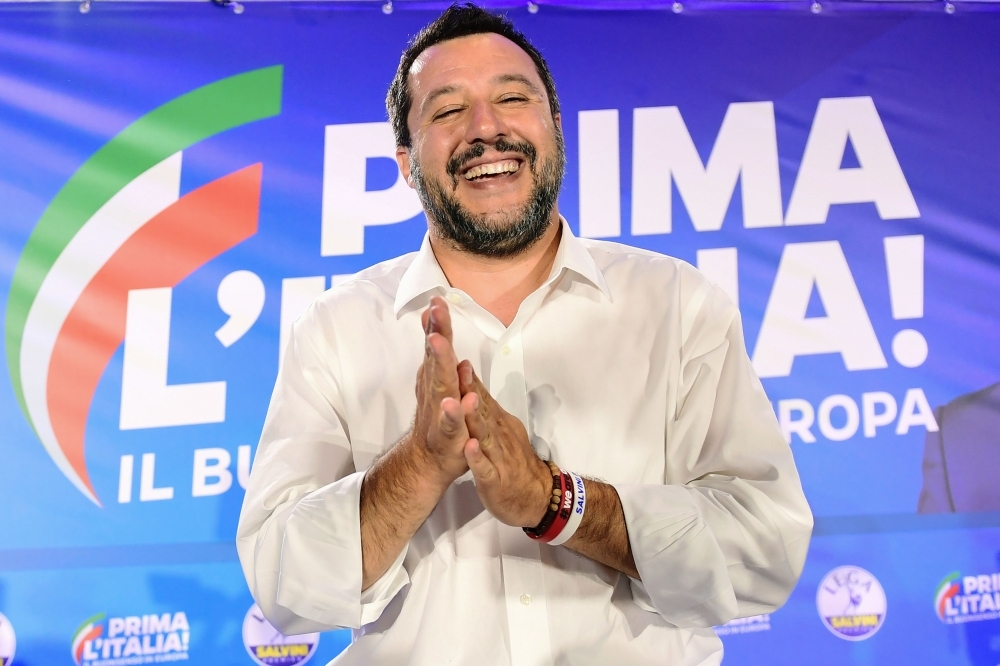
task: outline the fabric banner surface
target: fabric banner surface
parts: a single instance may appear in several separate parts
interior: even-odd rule
[[[350,631],[283,638],[254,608],[232,544],[244,489],[290,325],[315,297],[360,269],[418,248],[427,226],[418,200],[399,175],[383,100],[404,46],[437,11],[326,3],[252,3],[240,14],[204,3],[96,4],[84,14],[75,3],[0,5],[0,289],[6,360],[0,384],[0,664],[105,666],[173,661],[224,665],[326,663],[350,641]],[[1000,12],[789,6],[760,8],[605,11],[516,7],[508,14],[541,50],[552,67],[561,101],[568,167],[559,206],[575,233],[670,254],[697,266],[739,305],[749,352],[796,460],[817,525],[802,579],[783,609],[719,626],[729,664],[1000,664],[1000,106]]]

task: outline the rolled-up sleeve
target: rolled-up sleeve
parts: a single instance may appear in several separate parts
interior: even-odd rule
[[[770,404],[747,355],[738,311],[726,295],[688,267],[678,299],[682,305],[679,324],[681,347],[665,438],[666,463],[665,484],[615,485],[622,502],[632,550],[641,581],[631,580],[635,603],[679,627],[708,627],[722,624],[732,619],[771,612],[784,603],[802,572],[813,523],[788,444],[784,440]]]
[[[286,635],[343,628],[356,628],[374,620],[409,580],[403,565],[406,549],[379,580],[362,593],[362,556],[360,526],[360,491],[364,473],[355,469],[349,433],[341,416],[343,411],[336,371],[336,342],[325,337],[322,308],[314,306],[295,324],[278,376],[248,484],[237,531],[237,550],[251,593],[267,619]]]

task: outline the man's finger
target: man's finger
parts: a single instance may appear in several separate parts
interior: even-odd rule
[[[475,391],[473,380],[474,371],[470,360],[462,360],[458,365],[459,387],[462,396]]]
[[[503,412],[502,407],[495,400],[473,370],[470,363],[468,372],[471,377],[471,386],[470,391],[476,393],[480,398],[477,409],[482,418],[487,422],[491,422],[491,412],[497,409],[498,413],[492,416],[499,417],[499,414]]]
[[[487,488],[495,483],[499,477],[496,468],[489,459],[485,456],[477,439],[469,439],[465,446],[464,453],[469,467],[473,474],[477,486]]]
[[[463,410],[470,437],[478,440],[480,451],[496,466],[502,466],[504,462],[504,452],[502,443],[498,437],[493,436],[493,432],[490,428],[489,423],[483,416],[480,408],[482,401],[476,393],[466,394],[462,401]]]
[[[441,401],[440,408],[441,406],[438,422],[438,429],[443,436],[448,439],[467,438],[468,432],[464,422],[464,414],[462,406],[460,402],[453,398],[445,398]]]
[[[472,390],[479,394],[482,399],[480,409],[488,411],[496,407],[500,407],[500,403],[495,400],[474,370],[472,370],[471,364],[469,368],[472,372]]]
[[[442,298],[438,296],[433,296],[428,309],[428,325],[424,327],[428,334],[434,332],[439,333],[445,337],[449,342],[453,342],[453,332],[450,311],[446,301]]]
[[[479,408],[482,401],[476,393],[467,393],[462,399],[462,405],[465,416],[465,420],[469,431],[470,437],[475,438],[481,441],[489,439],[489,427]]]
[[[425,362],[428,366],[429,379],[431,383],[432,390],[440,397],[449,396],[456,398],[460,397],[457,367],[458,361],[451,344],[441,333],[431,333],[427,338],[427,345],[431,355]]]
[[[421,364],[418,368],[416,380],[415,385],[418,398],[422,391],[421,390],[424,386],[425,368],[425,364]]]
[[[474,393],[480,396],[478,403],[474,409],[478,412],[484,421],[489,422],[489,417],[491,409],[493,405],[499,406],[476,375],[471,362],[467,360],[464,360],[458,364],[459,387],[460,393],[463,396]]]
[[[450,344],[454,341],[450,313],[446,301],[439,297],[432,297],[430,305],[421,313],[421,321],[423,330],[425,334],[425,364],[433,364],[433,350],[429,341],[430,336],[436,333],[446,338]]]
[[[430,306],[421,312],[421,319],[422,329],[426,335],[430,333],[429,326]]]

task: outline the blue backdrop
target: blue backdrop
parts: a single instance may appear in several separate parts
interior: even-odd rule
[[[437,11],[322,4],[251,4],[242,15],[205,4],[116,4],[81,13],[74,4],[0,6],[0,298],[6,314],[7,373],[0,385],[0,665],[15,639],[17,665],[148,663],[178,659],[216,666],[253,663],[243,644],[244,619],[252,604],[233,547],[246,467],[261,427],[277,368],[282,333],[310,299],[344,275],[417,248],[427,226],[414,197],[398,180],[382,101],[404,44]],[[806,570],[786,606],[773,614],[722,627],[728,664],[1000,663],[1000,437],[1000,409],[985,390],[1000,381],[1000,115],[1000,13],[962,5],[952,14],[935,4],[886,9],[791,3],[757,8],[608,11],[515,7],[508,13],[549,59],[562,102],[568,169],[559,207],[576,232],[664,252],[698,265],[739,302],[748,348],[786,432],[817,522]],[[250,229],[214,246],[169,213],[198,214],[207,229],[237,229],[219,210],[246,208]],[[124,662],[100,647],[116,635],[143,637],[145,653]],[[322,634],[312,660],[323,664],[350,641],[349,631]],[[261,178],[221,193],[226,175],[260,163]],[[106,349],[87,374],[59,351]],[[133,627],[126,618],[165,614],[173,627]],[[160,288],[147,311],[128,291]],[[976,424],[953,426],[968,406],[982,405]],[[128,242],[159,224],[150,244]],[[301,663],[301,657],[264,657],[266,663]],[[176,267],[189,244],[188,270]]]

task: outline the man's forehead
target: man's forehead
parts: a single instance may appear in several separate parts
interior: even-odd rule
[[[438,43],[424,50],[413,63],[408,74],[414,87],[426,88],[428,84],[435,87],[448,84],[448,79],[476,73],[483,69],[501,68],[509,73],[518,73],[533,81],[539,78],[533,62],[528,54],[514,42],[496,33],[483,33],[453,39]]]

